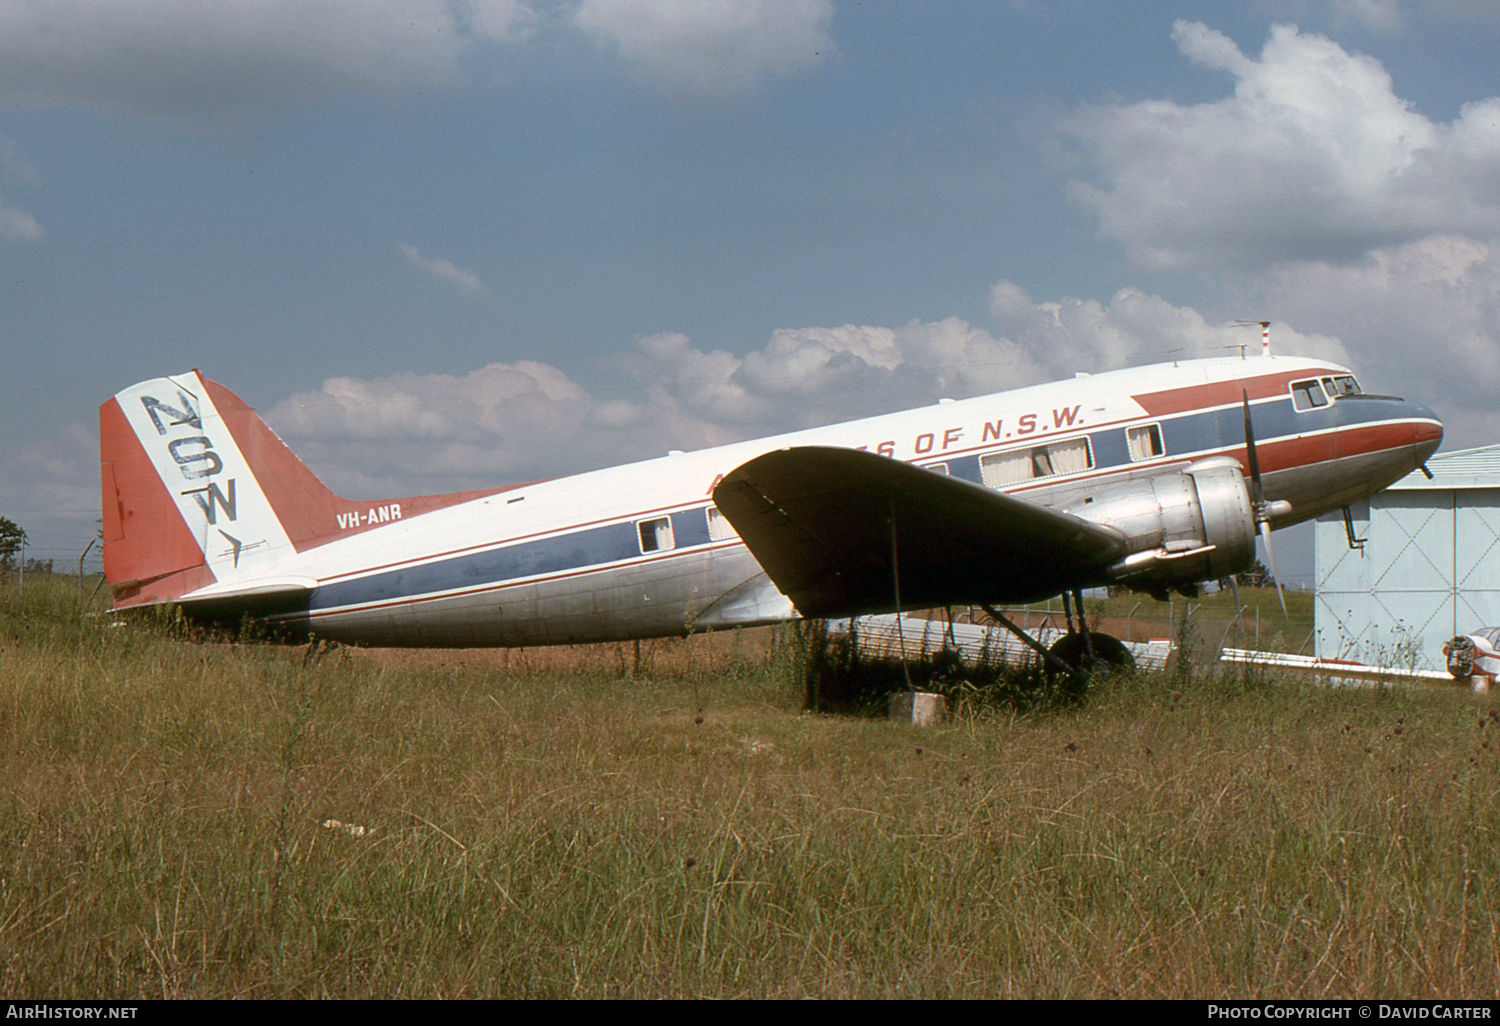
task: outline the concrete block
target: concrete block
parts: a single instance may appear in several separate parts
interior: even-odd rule
[[[903,691],[890,695],[888,702],[888,718],[895,721],[906,722],[922,726],[934,725],[943,722],[946,717],[946,703],[942,696],[936,693]]]

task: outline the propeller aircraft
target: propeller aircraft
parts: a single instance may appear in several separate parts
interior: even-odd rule
[[[807,618],[831,618],[954,605],[979,605],[1038,649],[998,608],[1062,595],[1078,605],[1079,628],[1043,654],[1059,666],[1108,655],[1118,646],[1082,625],[1081,589],[1117,584],[1159,597],[1246,570],[1271,532],[1370,496],[1424,463],[1443,438],[1439,418],[1418,402],[1366,393],[1348,369],[1317,359],[1266,356],[1188,361],[1108,372],[547,480],[457,493],[373,501],[344,499],[326,488],[242,399],[195,371],[131,385],[103,404],[100,415],[104,558],[117,609],[173,604],[200,620],[262,623],[289,635],[384,646],[512,646],[626,640]]]

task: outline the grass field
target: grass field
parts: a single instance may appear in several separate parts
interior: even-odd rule
[[[802,653],[762,630],[634,647],[490,653],[325,651],[187,640],[167,624],[116,627],[81,610],[75,581],[27,579],[25,599],[0,589],[0,992],[31,997],[665,997],[670,996],[1491,997],[1500,990],[1500,765],[1491,707],[1460,690],[1329,690],[1194,667],[1099,684],[1085,704],[968,701],[955,723],[925,730],[860,716],[803,715]]]

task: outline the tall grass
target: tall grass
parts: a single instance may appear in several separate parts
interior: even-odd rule
[[[796,649],[751,631],[645,646],[639,673],[631,646],[527,653],[390,653],[224,644],[187,638],[169,622],[116,627],[28,577],[24,605],[8,590],[0,604],[0,990],[37,997],[408,996],[1491,996],[1500,989],[1500,926],[1496,916],[1500,778],[1489,707],[1460,692],[1332,691],[1245,673],[1123,678],[1096,689],[1085,704],[1042,703],[1026,709],[973,702],[953,725],[925,731],[868,717],[803,715],[804,664]]]

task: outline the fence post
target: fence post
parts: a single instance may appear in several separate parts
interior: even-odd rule
[[[20,563],[19,576],[18,599],[24,599],[24,581],[25,563],[26,559],[25,554],[26,544],[23,536],[20,545]]]
[[[84,560],[95,544],[95,539],[91,539],[88,545],[79,558],[77,582],[78,588],[78,596],[80,608],[83,602],[82,593],[82,581]]]

